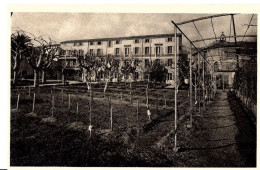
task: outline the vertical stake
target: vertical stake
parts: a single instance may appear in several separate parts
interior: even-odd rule
[[[121,102],[123,99],[122,100],[123,96],[122,98],[122,92],[120,92],[121,98]]]
[[[130,90],[130,104],[132,104],[132,94]]]
[[[139,99],[137,99],[137,120],[139,120]]]
[[[193,106],[192,101],[192,52],[191,47],[192,49],[192,45],[190,42],[190,60],[189,64],[190,70],[189,69],[190,73],[190,90],[189,94],[190,100],[190,127],[192,127],[192,104]]]
[[[76,122],[78,119],[78,110],[79,110],[78,106],[78,102],[77,100],[77,105],[76,112],[77,116],[76,114]]]
[[[34,112],[35,108],[35,92],[34,94],[33,101],[33,105],[32,112]]]
[[[62,91],[62,102],[63,104],[63,100],[64,96],[63,98],[64,93],[63,95],[63,88]]]
[[[19,106],[20,94],[21,93],[18,93],[17,102],[16,108],[18,111]]]
[[[176,152],[178,151],[177,144],[177,61],[178,63],[177,54],[177,27],[175,26],[174,28],[175,40],[174,44],[175,48],[174,53],[175,51],[175,106],[174,104],[175,111],[175,115],[174,126],[175,134],[174,137],[175,135],[174,139],[175,137],[174,144],[174,149],[172,149]]]
[[[110,108],[111,118],[111,132],[113,129],[113,109],[112,104]]]
[[[52,93],[52,118],[54,114],[54,95]]]
[[[203,73],[203,87],[202,85],[203,89],[203,99],[202,97],[203,103],[203,109],[205,112],[205,59],[204,59],[203,60],[202,62],[203,66],[203,71],[202,69]],[[204,51],[204,58],[207,56],[205,55],[206,53],[206,51]]]
[[[200,78],[201,78],[200,75],[200,54],[198,54],[198,73],[199,71],[198,76],[199,80],[198,83],[199,87],[198,85],[198,96],[199,94],[198,98],[199,112],[200,113],[201,113],[200,102],[201,97],[201,93],[200,89],[201,91],[200,86],[200,81],[201,83]]]
[[[70,111],[71,104],[70,93],[69,96],[69,109]]]
[[[31,96],[31,87],[29,85],[29,92],[28,96]]]

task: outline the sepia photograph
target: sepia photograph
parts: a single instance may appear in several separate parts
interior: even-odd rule
[[[257,167],[257,126],[256,122],[257,112],[257,13],[161,13],[145,12],[141,13],[91,12],[30,12],[10,11],[10,52],[9,82],[10,86],[10,167],[152,167]]]

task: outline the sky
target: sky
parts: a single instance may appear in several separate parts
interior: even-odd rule
[[[14,30],[18,28],[31,33],[36,36],[42,36],[49,37],[57,42],[69,40],[96,38],[116,37],[141,35],[158,34],[174,33],[174,27],[171,21],[176,23],[209,15],[215,15],[213,14],[185,14],[163,13],[32,13],[29,12],[25,13],[13,13],[11,21],[11,29]],[[211,23],[210,19],[197,22],[195,24],[203,38],[208,38],[215,37],[212,27],[212,22],[217,37],[220,37],[222,30],[227,37],[230,33],[230,16],[224,16],[226,17],[213,18]],[[234,16],[235,18],[236,31],[237,35],[243,35],[248,27],[243,24],[248,24],[253,14],[240,14]],[[187,36],[192,40],[202,39],[195,28],[193,23],[188,24],[182,25],[180,27]],[[254,26],[247,31],[247,35],[252,34],[256,35],[256,27]],[[254,15],[251,24],[257,25],[257,15]],[[199,47],[204,46],[203,41],[195,45]],[[188,45],[187,41],[183,40],[184,45]],[[233,27],[232,30],[231,35],[233,35]],[[206,42],[207,45],[211,42]]]

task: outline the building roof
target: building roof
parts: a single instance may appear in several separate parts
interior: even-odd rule
[[[72,40],[64,41],[60,42],[61,44],[70,43],[86,42],[99,41],[105,41],[120,40],[125,39],[123,40],[136,39],[153,38],[169,37],[173,37],[175,35],[173,34],[155,34],[153,35],[148,35],[134,36],[118,37],[102,38],[88,39]],[[177,36],[181,36],[180,32],[179,34],[178,32]]]

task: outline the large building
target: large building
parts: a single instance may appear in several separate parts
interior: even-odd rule
[[[117,58],[125,61],[132,60],[139,60],[139,64],[136,69],[134,76],[136,81],[142,81],[146,79],[145,71],[144,68],[149,64],[151,60],[159,59],[161,64],[162,64],[167,68],[168,72],[166,84],[174,84],[173,75],[174,75],[175,41],[174,34],[157,34],[155,35],[132,36],[126,37],[105,38],[74,40],[65,41],[61,42],[61,47],[62,51],[61,54],[60,59],[65,66],[66,64],[66,69],[71,73],[69,77],[71,79],[76,79],[80,78],[81,80],[85,79],[80,75],[79,61],[78,63],[77,55],[92,56],[100,56]],[[182,38],[181,34],[177,34],[177,55],[179,56],[181,53],[182,42]],[[115,75],[113,81],[116,81],[116,77]],[[126,77],[127,81],[130,77]]]

